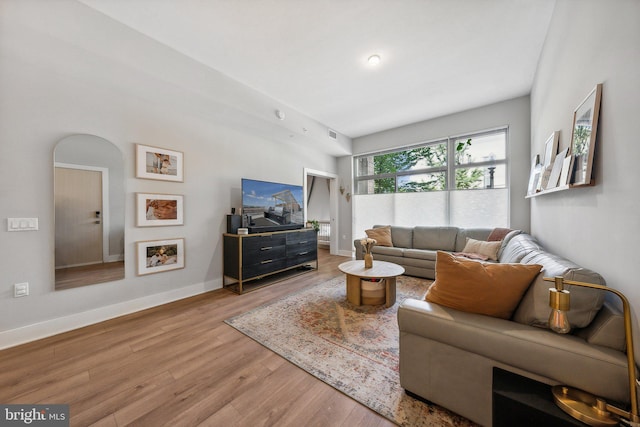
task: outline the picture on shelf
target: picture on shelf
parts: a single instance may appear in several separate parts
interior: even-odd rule
[[[593,159],[594,155],[601,98],[602,90],[602,84],[598,84],[575,110],[574,114],[571,141],[571,154],[574,158],[574,175],[573,184],[591,184]]]
[[[546,189],[550,189],[558,187],[563,165],[568,151],[567,147],[558,154],[554,160],[552,167],[550,176],[547,184]]]
[[[136,193],[136,225],[140,227],[182,225],[184,224],[183,203],[183,195],[161,194]]]
[[[537,153],[532,160],[527,195],[531,195],[536,193],[540,176],[540,172],[542,167],[540,164],[540,157]]]
[[[552,135],[546,140],[545,145],[545,150],[544,155],[543,166],[545,169],[552,165],[556,155],[558,148],[560,131],[554,131]]]
[[[178,151],[164,149],[162,148],[136,144],[136,178],[143,178],[170,181],[183,182],[183,153]]]
[[[161,240],[137,242],[137,275],[143,275],[184,268],[185,264],[184,251],[184,239],[180,238],[178,239]]]

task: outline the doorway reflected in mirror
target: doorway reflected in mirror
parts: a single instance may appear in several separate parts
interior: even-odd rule
[[[55,253],[55,290],[67,289],[92,284],[124,279],[124,164],[121,151],[109,141],[93,135],[72,135],[58,142],[54,152]]]

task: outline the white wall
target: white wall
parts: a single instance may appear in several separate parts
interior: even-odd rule
[[[636,0],[558,0],[539,64],[531,97],[531,154],[542,152],[545,138],[556,130],[561,130],[560,149],[568,147],[571,133],[573,111],[597,83],[603,83],[603,88],[596,150],[595,173],[596,187],[581,188],[537,197],[531,203],[531,224],[533,234],[550,250],[602,274],[609,285],[624,292],[636,311],[640,308],[640,286],[638,286],[637,243],[640,237],[640,166],[640,145],[638,141],[638,119],[640,112],[640,3]]]
[[[529,204],[524,198],[527,188],[530,165],[529,143],[530,139],[530,101],[528,95],[518,98],[446,116],[401,127],[359,138],[353,139],[353,153],[356,155],[419,143],[449,136],[453,136],[505,126],[509,127],[508,143],[509,167],[510,227],[516,229],[529,230]]]
[[[240,206],[240,181],[241,177],[303,184],[305,167],[335,173],[338,165],[334,156],[314,149],[309,137],[289,128],[289,116],[303,122],[313,135],[322,125],[158,43],[75,1],[0,0],[0,183],[0,217],[3,221],[0,237],[0,348],[222,286],[222,234],[225,230],[225,216],[232,206]],[[56,142],[66,136],[80,133],[97,135],[114,143],[124,154],[126,202],[125,240],[126,280],[54,292],[53,151]],[[139,277],[135,276],[135,241],[185,237],[186,269]],[[185,226],[177,227],[135,228],[135,192],[172,193],[185,195]],[[134,172],[135,142],[184,151],[185,183],[136,179]],[[29,232],[6,232],[7,217],[39,217],[41,230]],[[30,282],[30,297],[13,298],[13,283]],[[287,109],[287,121],[279,122],[273,113],[276,108]],[[345,154],[350,142],[341,137],[337,148]]]
[[[307,216],[308,220],[329,221],[331,217],[330,212],[330,198],[329,179],[321,177],[307,176],[307,192],[311,188],[311,184],[313,179],[313,189],[310,197],[307,198]]]

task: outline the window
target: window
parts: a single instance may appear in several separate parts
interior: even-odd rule
[[[362,231],[374,224],[417,225],[496,226],[508,226],[507,127],[488,131],[442,139],[400,149],[374,153],[354,157],[354,199],[356,223],[364,223]],[[370,211],[377,204],[376,214]]]
[[[493,131],[426,143],[421,145],[393,151],[369,154],[355,157],[355,194],[372,194],[438,191],[453,189],[457,190],[506,188],[506,128]]]

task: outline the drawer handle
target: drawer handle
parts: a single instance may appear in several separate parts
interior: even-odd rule
[[[265,260],[260,262],[262,263],[260,264],[266,264],[271,263],[274,261],[272,260]]]
[[[306,244],[309,242],[307,241],[302,241],[298,244]]]
[[[273,248],[271,247],[263,247],[262,246],[261,251],[271,250]]]
[[[300,256],[305,255],[309,253],[309,251],[304,251],[306,252],[302,252],[298,254]]]

